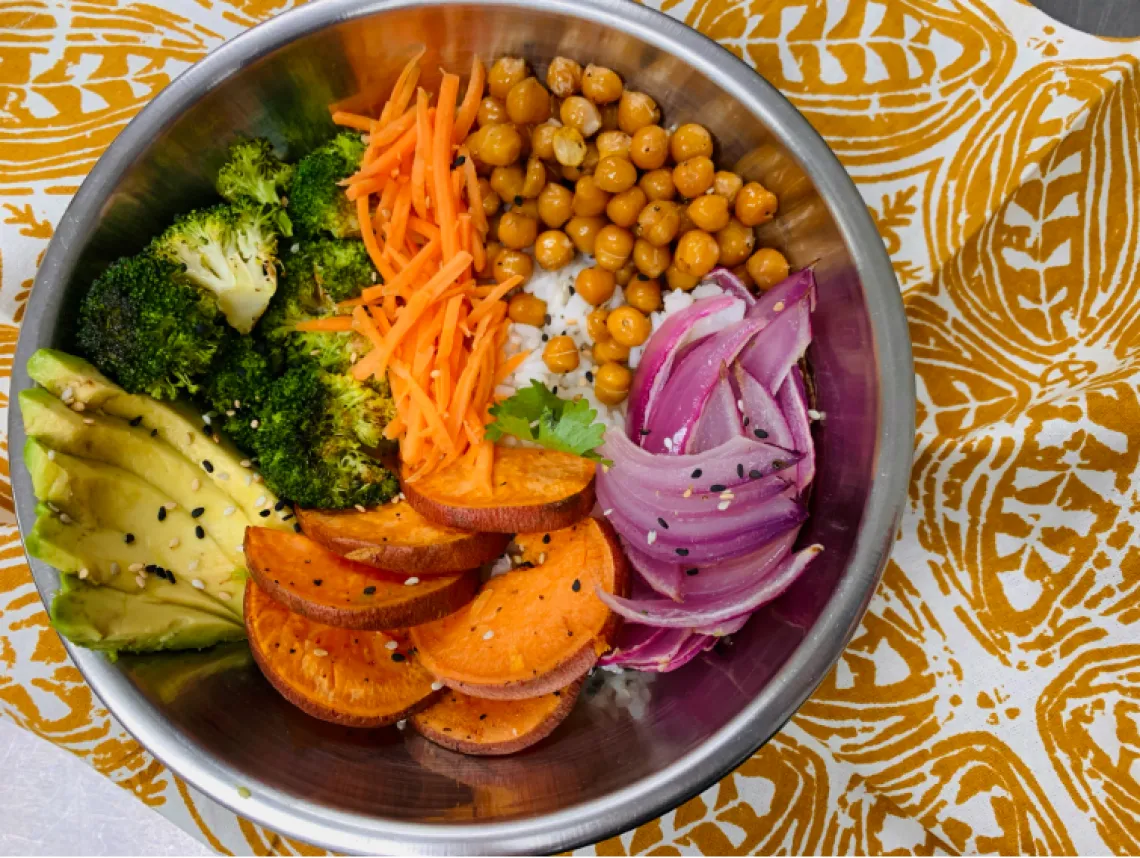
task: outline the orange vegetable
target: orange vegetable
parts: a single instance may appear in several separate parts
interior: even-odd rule
[[[332,316],[303,321],[296,324],[295,330],[300,331],[329,332],[345,332],[353,330],[353,319],[349,316]]]
[[[344,111],[335,111],[332,115],[332,120],[335,124],[351,128],[365,132],[369,132],[376,123],[368,117]]]
[[[466,139],[475,121],[480,103],[483,97],[483,92],[486,80],[485,68],[479,57],[475,55],[467,89],[463,100],[456,114],[453,132],[453,141],[459,143]]]

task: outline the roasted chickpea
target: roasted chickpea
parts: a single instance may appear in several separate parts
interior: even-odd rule
[[[627,159],[632,142],[632,138],[627,134],[621,131],[604,131],[597,136],[595,141],[599,151],[599,156],[603,159],[610,156],[615,156]]]
[[[678,243],[674,263],[679,270],[699,278],[704,276],[716,266],[719,256],[719,248],[715,239],[709,233],[699,230],[691,230],[684,233]]]
[[[714,193],[725,198],[730,206],[734,204],[737,195],[743,186],[743,181],[739,175],[730,171],[719,171],[715,173],[713,185]]]
[[[637,170],[629,160],[618,156],[607,156],[600,160],[594,172],[594,178],[597,184],[601,189],[610,193],[620,193],[633,187],[637,181]]]
[[[531,149],[532,155],[546,161],[555,160],[555,153],[553,143],[555,133],[561,125],[555,121],[548,121],[536,126],[531,136]]]
[[[571,337],[564,335],[552,337],[544,348],[543,355],[544,362],[551,372],[564,373],[575,370],[579,365],[579,355],[577,347]]]
[[[499,99],[505,100],[512,87],[529,76],[525,60],[515,57],[501,57],[492,64],[487,76],[487,84],[491,95]]]
[[[573,212],[572,206],[573,194],[569,189],[562,185],[553,182],[547,184],[538,195],[537,201],[539,217],[545,225],[551,228],[561,228],[571,216]]]
[[[624,132],[631,135],[643,128],[657,123],[661,117],[661,113],[654,99],[647,94],[626,89],[621,96],[618,111],[618,126]]]
[[[564,166],[576,167],[584,162],[587,152],[586,143],[581,133],[574,127],[560,127],[554,133],[552,139],[552,147],[555,159],[560,164]]]
[[[508,317],[513,323],[528,325],[540,328],[543,327],[547,308],[546,302],[529,293],[519,292],[510,299],[508,306]]]
[[[595,363],[600,364],[612,361],[616,362],[629,360],[630,348],[614,341],[611,335],[605,339],[596,341],[592,349],[592,355]],[[607,334],[609,333],[607,324]]]
[[[713,151],[713,143],[711,135],[703,126],[693,123],[681,125],[673,134],[670,141],[670,150],[674,161],[679,164],[684,161],[699,156],[711,158]]]
[[[484,215],[489,218],[493,216],[499,212],[501,207],[501,198],[493,189],[490,182],[487,178],[479,177],[478,184]]]
[[[772,220],[778,208],[778,199],[773,193],[757,182],[749,182],[739,192],[735,201],[735,215],[746,226],[755,226]]]
[[[667,132],[658,125],[650,124],[637,129],[632,135],[629,156],[633,163],[639,168],[645,170],[656,170],[663,166],[668,156],[668,144],[669,138]]]
[[[677,268],[675,263],[666,270],[665,274],[666,282],[671,289],[678,290],[684,292],[691,291],[700,282],[701,278],[681,271]]]
[[[585,137],[591,137],[601,129],[601,114],[596,105],[582,96],[571,96],[563,101],[560,108],[560,117],[563,125],[575,128]]]
[[[662,300],[661,285],[659,280],[638,275],[634,278],[624,290],[624,298],[628,304],[645,314],[649,314],[660,310],[662,306]],[[635,256],[637,251],[635,245]]]
[[[640,238],[655,246],[661,247],[666,245],[678,235],[681,222],[681,207],[674,202],[663,200],[649,203],[639,212],[636,231]]]
[[[607,224],[604,218],[593,216],[574,216],[565,225],[565,230],[579,252],[590,255],[594,253],[595,242],[598,232]]]
[[[586,141],[586,154],[581,164],[577,166],[562,166],[562,177],[568,181],[576,182],[584,176],[593,174],[599,159],[598,151],[596,146],[593,141]]]
[[[549,230],[539,234],[534,243],[534,254],[536,262],[545,270],[557,270],[563,268],[572,261],[575,255],[575,249],[568,236],[560,230]]]
[[[575,94],[580,87],[582,75],[582,68],[579,63],[571,59],[559,56],[554,58],[549,65],[546,77],[547,87],[558,97],[565,98]]]
[[[584,216],[595,216],[603,214],[610,199],[610,194],[600,188],[594,176],[582,176],[576,183],[573,199],[573,210],[575,215]]]
[[[661,276],[672,262],[672,254],[668,246],[656,246],[643,239],[639,238],[635,243],[632,256],[634,264],[643,276],[653,278]]]
[[[476,117],[478,127],[503,124],[509,122],[509,116],[504,102],[492,96],[486,96],[480,103]]]
[[[486,244],[485,251],[485,266],[480,272],[490,270],[499,256],[504,250],[503,246],[497,241],[491,241]]]
[[[746,264],[740,264],[731,269],[732,271],[746,287],[751,289],[755,287],[755,283],[748,271]]]
[[[594,247],[594,255],[598,265],[604,268],[615,272],[624,266],[629,259],[632,252],[634,240],[629,230],[611,224],[602,228],[597,235]]]
[[[754,253],[747,261],[747,270],[757,288],[763,291],[770,288],[788,277],[789,273],[789,262],[779,251],[768,248],[762,248]]]
[[[630,229],[636,222],[639,214],[646,205],[647,198],[644,192],[638,187],[634,186],[623,192],[617,194],[612,197],[606,207],[606,216],[616,225]]]
[[[595,65],[591,63],[586,68],[581,81],[581,90],[584,96],[596,104],[608,104],[619,100],[623,91],[623,84],[621,78],[611,69]]]
[[[523,284],[529,280],[533,272],[533,260],[529,255],[516,250],[508,249],[503,249],[497,256],[492,266],[492,273],[495,280],[501,283],[517,275],[523,277]]]
[[[520,194],[525,198],[536,198],[547,183],[547,172],[544,164],[540,159],[532,155],[528,160],[526,167],[525,175]]]
[[[513,203],[510,209],[519,214],[531,218],[537,222],[539,219],[537,200],[523,198],[522,203]]]
[[[727,199],[714,193],[701,195],[690,203],[687,210],[690,219],[697,228],[710,232],[716,232],[722,229],[729,223],[731,216]]]
[[[615,341],[630,348],[642,345],[649,336],[651,328],[648,318],[639,310],[632,306],[625,305],[613,310],[607,318],[607,328]]]
[[[632,374],[628,368],[611,361],[601,365],[596,372],[594,388],[595,395],[599,401],[611,406],[618,405],[627,398],[632,382]]]
[[[596,265],[580,271],[575,280],[575,290],[583,299],[592,305],[597,306],[608,302],[613,296],[616,286],[616,282],[613,272]]]
[[[653,170],[644,174],[639,181],[639,185],[646,194],[647,198],[651,201],[666,200],[672,200],[676,195],[676,190],[671,170],[663,168]]]
[[[712,186],[715,170],[713,163],[707,156],[696,156],[677,164],[673,171],[673,181],[677,191],[685,198],[692,199],[704,193]]]
[[[609,311],[603,307],[597,307],[587,314],[586,323],[586,330],[589,337],[596,342],[611,339],[606,323]]]
[[[719,264],[729,267],[737,266],[745,262],[752,253],[755,239],[752,230],[733,217],[726,226],[716,233],[716,239],[720,249]]]
[[[615,280],[620,287],[626,288],[633,279],[637,271],[636,267],[631,259],[615,273]]]
[[[525,173],[520,166],[513,164],[509,166],[500,166],[493,169],[490,178],[490,185],[493,191],[503,200],[509,203],[513,203],[522,197],[525,179]]]
[[[483,126],[467,138],[467,144],[472,155],[478,160],[493,167],[500,166],[508,166],[518,161],[522,148],[522,139],[518,130],[511,124]]]
[[[512,86],[506,98],[506,108],[510,121],[518,125],[536,124],[546,121],[550,116],[550,93],[536,77],[528,77]]]
[[[537,234],[537,220],[512,209],[501,216],[499,225],[498,236],[499,241],[507,247],[516,250],[520,250],[534,244]]]

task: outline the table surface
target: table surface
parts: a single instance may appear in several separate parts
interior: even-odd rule
[[[63,750],[9,724],[0,721],[0,770],[6,773],[0,780],[0,855],[213,855],[213,851]],[[1035,5],[1067,24],[1094,34],[1118,37],[1140,36],[1140,0],[1031,0]]]

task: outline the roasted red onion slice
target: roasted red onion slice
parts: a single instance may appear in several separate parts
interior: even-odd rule
[[[727,268],[723,267],[716,267],[706,277],[704,282],[710,282],[722,288],[725,292],[734,297],[743,300],[748,308],[754,306],[757,300],[756,296],[752,292],[737,275]]]
[[[790,370],[803,356],[811,340],[810,310],[814,299],[814,275],[808,270],[791,276],[766,293],[748,313],[749,317],[768,319],[768,323],[740,353],[739,364],[767,388],[774,395]]]
[[[719,376],[708,402],[698,420],[684,452],[692,454],[698,454],[714,448],[744,434],[741,411],[738,405],[738,398],[731,384],[726,365],[722,365]]]
[[[801,491],[814,479],[815,465],[814,447],[811,431],[806,391],[801,370],[798,366],[794,366],[778,392],[777,400],[787,420],[795,449],[804,455],[796,464],[796,485]]]

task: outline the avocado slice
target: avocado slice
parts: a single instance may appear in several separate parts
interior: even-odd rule
[[[133,474],[109,464],[79,458],[50,449],[32,437],[25,446],[24,458],[37,498],[46,504],[49,512],[59,511],[57,522],[60,526],[110,530],[120,534],[126,546],[126,534],[130,533],[148,555],[145,561],[173,571],[176,587],[184,580],[215,599],[233,615],[240,617],[246,572],[244,566],[235,565],[208,533],[197,538],[195,518],[179,506],[168,510],[169,497]],[[128,585],[134,574],[120,569],[119,575],[128,575]],[[50,532],[48,523],[41,526],[41,532]],[[93,563],[103,576],[102,563]],[[111,574],[108,556],[106,574]]]
[[[253,668],[253,657],[248,645],[239,642],[221,644],[206,652],[196,651],[155,655],[134,655],[125,657],[121,663],[137,684],[164,703],[173,703],[187,692],[192,692],[206,681],[220,674]]]
[[[224,618],[192,608],[163,601],[147,593],[130,594],[114,589],[94,586],[69,576],[63,578],[63,586],[53,599],[50,612],[53,626],[75,644],[114,654],[120,652],[149,652],[171,649],[202,649],[222,642],[238,640],[245,636],[244,626],[236,618]]]
[[[25,433],[57,451],[109,464],[130,472],[167,494],[184,509],[199,510],[198,522],[218,543],[221,549],[235,565],[244,565],[243,541],[245,529],[251,522],[243,512],[237,510],[232,498],[208,480],[202,481],[202,471],[168,445],[149,438],[149,430],[131,426],[126,421],[92,412],[77,413],[45,389],[23,390],[18,397]]]
[[[55,349],[39,349],[29,358],[26,367],[31,378],[70,406],[81,402],[87,417],[94,410],[137,425],[147,435],[170,446],[194,465],[203,484],[209,481],[232,498],[236,506],[261,526],[292,530],[291,510],[273,511],[278,499],[249,467],[243,467],[241,463],[248,460],[226,439],[216,442],[204,432],[201,415],[186,404],[160,402],[147,396],[128,393],[116,385],[85,360]],[[273,512],[268,518],[259,515],[265,508]],[[265,499],[261,506],[256,502]]]

